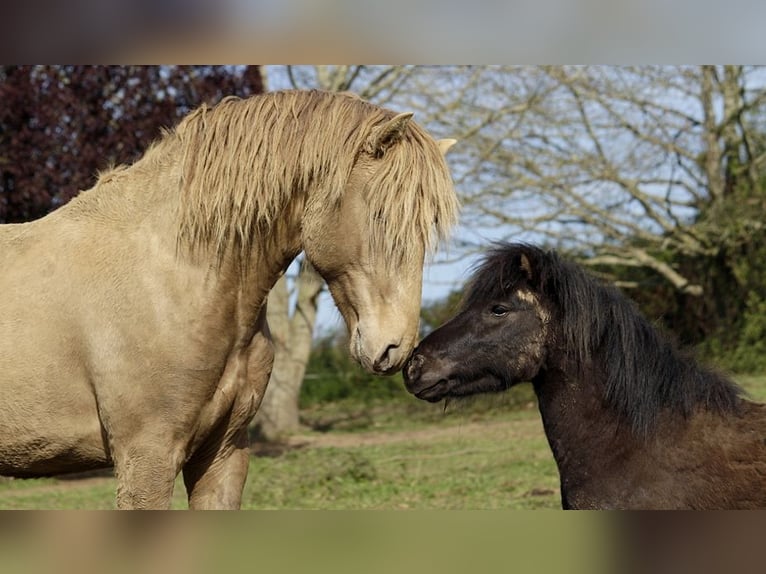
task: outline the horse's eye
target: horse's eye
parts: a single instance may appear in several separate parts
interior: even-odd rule
[[[493,315],[498,317],[506,315],[509,311],[509,310],[506,306],[497,304],[499,305],[495,305],[491,308],[491,312]]]

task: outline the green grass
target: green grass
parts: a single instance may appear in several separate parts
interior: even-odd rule
[[[510,508],[555,508],[560,507],[557,472],[536,412],[525,412],[512,415],[511,420],[486,424],[450,422],[450,432],[428,437],[428,429],[421,428],[415,436],[402,431],[397,442],[362,446],[310,448],[292,451],[277,459],[256,458],[252,462],[243,504],[245,508],[362,509],[481,509]]]
[[[305,421],[331,430],[323,433],[309,432],[292,440],[293,447],[277,456],[253,456],[243,498],[243,508],[272,509],[512,509],[559,508],[558,476],[536,409],[511,410],[501,395],[450,405],[444,413],[443,406],[405,400],[392,402],[388,407],[376,403],[354,408],[330,405],[303,413]],[[50,479],[15,480],[0,477],[0,509],[101,509],[114,507],[115,480],[108,476],[76,480]],[[766,402],[766,375],[737,378],[754,400]],[[184,487],[179,477],[174,494],[173,508],[186,508]],[[528,393],[528,389],[514,389],[511,393]]]
[[[734,377],[737,381],[747,392],[750,399],[758,402],[762,402],[766,403],[766,375],[741,375]]]

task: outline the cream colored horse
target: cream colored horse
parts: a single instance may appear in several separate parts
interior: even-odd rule
[[[266,296],[277,279],[301,249],[327,282],[350,333],[350,353],[367,369],[381,375],[399,370],[416,343],[424,256],[456,219],[457,202],[442,152],[449,142],[436,142],[405,114],[397,114],[348,95],[292,91],[224,101],[214,108],[199,108],[163,137],[134,165],[111,170],[67,205],[35,222],[0,227],[0,474],[24,477],[115,466],[119,508],[168,508],[176,476],[182,470],[191,508],[239,508],[248,465],[246,427],[259,406],[270,374],[273,353],[265,317]]]

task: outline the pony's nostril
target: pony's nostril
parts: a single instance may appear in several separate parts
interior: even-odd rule
[[[421,370],[425,360],[423,356],[419,354],[414,354],[409,360],[405,369],[404,375],[407,380],[412,381],[417,380],[420,376]]]

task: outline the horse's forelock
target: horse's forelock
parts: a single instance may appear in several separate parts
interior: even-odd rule
[[[293,194],[313,186],[318,194],[313,200],[325,206],[336,205],[362,145],[372,128],[395,114],[356,97],[317,91],[283,91],[243,99],[227,98],[213,108],[201,107],[182,120],[175,132],[184,148],[179,240],[193,250],[212,248],[219,256],[234,242],[244,255],[252,249],[256,233],[268,230]],[[368,186],[371,218],[385,224],[372,226],[373,249],[386,254],[386,260],[409,257],[414,245],[433,246],[435,237],[444,238],[457,217],[457,203],[448,170],[436,143],[412,121],[401,142],[387,153],[383,165]]]
[[[383,254],[386,260],[392,263],[409,260],[419,252],[413,246],[420,246],[427,252],[433,252],[439,242],[447,238],[457,218],[458,204],[446,162],[436,142],[426,134],[420,126],[411,121],[401,140],[386,152],[381,166],[367,185],[367,202],[369,207],[370,227],[372,231],[373,252]]]

